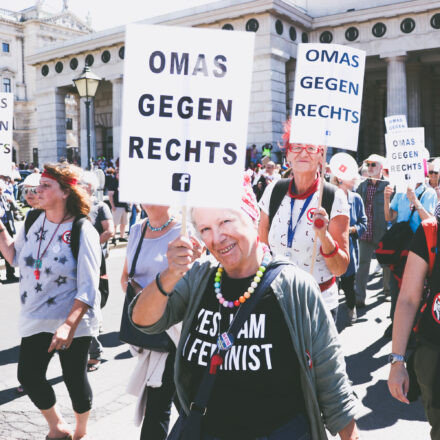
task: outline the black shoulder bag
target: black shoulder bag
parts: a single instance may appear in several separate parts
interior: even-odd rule
[[[214,357],[219,356],[223,359],[228,351],[217,350],[208,364],[194,400],[191,404],[188,416],[182,412],[166,440],[201,440],[202,436],[201,428],[202,424],[202,418],[208,410],[207,405],[211,394],[214,387],[218,369],[212,366]],[[243,304],[237,312],[236,316],[228,332],[234,340],[244,324],[251,314],[257,304],[272,282],[282,270],[284,266],[290,264],[286,262],[280,262],[276,265],[268,266],[264,276],[260,284],[250,299]]]
[[[138,257],[142,246],[143,240],[147,227],[147,222],[141,232],[141,234],[135,254],[132,263],[129,275],[121,321],[119,338],[122,342],[139,347],[161,352],[169,352],[173,350],[174,345],[166,332],[152,335],[145,333],[134,327],[129,318],[128,311],[129,305],[136,295],[135,291],[131,283],[134,276]]]

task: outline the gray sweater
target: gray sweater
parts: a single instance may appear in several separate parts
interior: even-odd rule
[[[342,429],[354,418],[357,402],[346,374],[345,363],[336,328],[331,317],[327,311],[321,298],[321,293],[315,280],[308,274],[292,265],[287,265],[271,284],[278,301],[290,332],[293,346],[298,357],[301,373],[301,382],[313,440],[327,439],[325,427],[334,435]],[[182,332],[177,351],[181,354],[193,320],[197,314],[202,296],[206,289],[209,277],[216,268],[210,261],[200,263],[196,262],[191,269],[177,284],[161,319],[151,326],[138,328],[147,333],[160,333],[182,320]],[[188,394],[191,374],[191,370],[184,366],[181,356],[176,356],[175,367],[175,382],[179,398],[185,413],[189,412],[190,403]],[[129,308],[130,318],[137,298],[135,298]],[[308,352],[312,362],[311,367],[308,358]]]

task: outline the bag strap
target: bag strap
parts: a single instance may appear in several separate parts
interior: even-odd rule
[[[81,229],[84,224],[87,220],[88,219],[84,216],[79,216],[74,219],[72,226],[70,241],[70,245],[72,254],[74,256],[75,260],[78,260],[79,249],[80,243],[80,237]]]
[[[416,210],[415,206],[414,205],[411,211],[410,218],[409,216],[408,222],[410,221],[413,215]],[[426,187],[418,197],[419,202],[420,201],[422,197],[426,190]]]
[[[428,270],[428,277],[431,276],[434,265],[437,252],[437,240],[438,224],[436,218],[430,218],[423,221],[422,220],[422,224],[425,235],[429,257]]]
[[[27,237],[28,232],[33,224],[39,217],[43,211],[44,210],[38,209],[33,209],[29,211],[26,217],[24,225],[25,231],[25,237]]]
[[[269,229],[271,225],[274,217],[279,208],[284,197],[287,193],[291,179],[292,178],[284,178],[278,180],[274,185],[270,200],[269,207]],[[330,183],[324,181],[323,195],[322,202],[322,206],[326,211],[330,217],[333,204],[337,187]]]
[[[147,222],[145,222],[145,224],[142,230],[141,234],[136,250],[132,263],[130,272],[128,278],[129,280],[133,278],[135,271],[137,261],[142,245],[144,236],[147,228]]]
[[[280,206],[282,201],[284,197],[287,193],[291,179],[289,178],[282,178],[277,181],[274,185],[270,199],[269,206],[269,229],[273,219]]]
[[[214,354],[205,371],[194,400],[190,406],[190,410],[184,430],[182,440],[193,440],[201,438],[201,430],[202,418],[206,413],[207,409],[207,405],[213,389],[217,375],[216,373],[210,374],[211,362],[216,354]],[[282,270],[284,266],[290,264],[286,262],[278,262],[277,264],[269,265],[261,282],[252,296],[243,305],[237,312],[235,319],[229,331],[235,340],[241,328],[249,317],[257,304],[270,285]],[[221,351],[218,353],[223,359],[226,354],[226,351]]]
[[[331,216],[331,212],[337,188],[336,186],[330,183],[326,182],[324,182],[323,194],[322,201],[322,206],[326,211],[328,215],[329,219]]]

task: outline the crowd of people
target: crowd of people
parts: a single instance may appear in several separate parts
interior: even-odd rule
[[[383,295],[391,298],[390,325],[383,336],[391,339],[389,390],[396,399],[408,404],[410,387],[418,384],[433,439],[440,439],[440,409],[437,394],[440,360],[437,327],[440,323],[440,294],[435,296],[440,265],[434,258],[438,232],[436,216],[440,213],[439,160],[428,160],[426,180],[400,194],[389,184],[386,159],[375,153],[366,158],[348,179],[339,177],[326,163],[322,146],[289,143],[288,127],[284,137],[284,162],[278,165],[267,143],[262,158],[252,146],[247,153],[240,209],[192,208],[190,214],[191,222],[183,234],[181,213],[167,206],[129,204],[120,200],[118,164],[100,158],[89,172],[63,161],[45,165],[42,173],[35,169],[22,182],[18,173],[0,177],[0,251],[6,265],[6,282],[19,282],[21,309],[19,325],[21,338],[18,372],[20,386],[48,422],[47,439],[86,439],[93,396],[87,374],[99,369],[104,352],[98,337],[103,324],[101,310],[107,299],[105,262],[111,242],[128,242],[121,277],[121,290],[125,297],[120,336],[138,360],[126,387],[137,399],[135,422],[142,426],[140,440],[249,440],[326,439],[326,430],[344,440],[360,439],[356,424],[357,400],[346,372],[343,350],[339,342],[337,327],[340,291],[345,295],[349,323],[356,326],[359,310],[365,307],[371,263],[384,235],[397,223],[407,223],[414,237],[408,249],[404,276],[397,276],[393,266],[383,264]],[[57,410],[55,391],[46,379],[47,365],[57,351],[77,424],[73,430]],[[21,228],[16,229],[14,220],[20,219],[19,201],[29,208]],[[170,412],[174,401],[180,417],[169,434]],[[426,234],[428,224],[434,228],[431,237]]]

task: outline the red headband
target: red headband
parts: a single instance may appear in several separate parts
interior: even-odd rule
[[[41,177],[44,177],[49,178],[58,182],[58,183],[62,183],[66,185],[73,186],[77,185],[78,181],[77,179],[73,178],[61,178],[60,181],[56,177],[51,174],[45,169]]]

